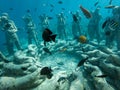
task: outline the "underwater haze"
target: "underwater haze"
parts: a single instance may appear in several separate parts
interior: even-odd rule
[[[120,0],[0,0],[0,62],[0,90],[120,90]]]
[[[91,11],[95,10],[96,8],[96,7],[100,7],[100,12],[103,17],[103,19],[110,15],[111,15],[111,10],[106,9],[103,7],[108,6],[110,1],[104,0],[93,0],[89,1],[85,0],[64,0],[62,4],[58,4],[59,0],[41,0],[43,1],[39,0],[34,0],[36,1],[30,0],[24,0],[26,1],[20,0],[0,0],[1,4],[0,2],[0,14],[5,12],[9,13],[10,18],[13,19],[18,27],[18,28],[22,28],[23,26],[23,22],[21,18],[25,15],[27,10],[30,10],[32,17],[33,18],[35,23],[38,24],[40,21],[38,17],[38,16],[43,14],[44,13],[54,18],[53,19],[52,21],[51,19],[51,24],[52,24],[51,27],[52,28],[54,28],[54,22],[55,24],[56,22],[56,14],[61,13],[59,12],[64,12],[67,17],[68,15],[67,20],[68,24],[72,23],[71,22],[71,17],[69,12],[72,11],[80,10],[79,6],[82,5],[87,8]],[[84,25],[83,26],[83,29],[86,28],[87,23],[85,23],[89,21],[83,16],[82,12],[81,11],[80,14],[82,17],[83,18],[81,22],[84,22],[80,24]],[[1,44],[0,50],[3,50],[4,48],[2,44],[5,43],[4,40],[4,36],[2,32],[0,31],[1,36],[0,41],[1,41],[0,46]],[[112,4],[118,6],[119,6],[119,0],[112,0]],[[24,31],[20,30],[19,33],[20,36],[24,35]],[[95,6],[95,3],[97,2],[99,3]],[[52,12],[49,10],[53,9],[53,11]],[[51,7],[52,4],[55,7]],[[62,10],[63,7],[66,10]]]

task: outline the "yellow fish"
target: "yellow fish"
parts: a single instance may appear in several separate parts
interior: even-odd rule
[[[81,37],[80,35],[78,39],[81,44],[82,42],[82,44],[87,42],[87,37],[83,35],[81,35]]]

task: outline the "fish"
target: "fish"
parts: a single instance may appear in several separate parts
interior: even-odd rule
[[[31,13],[30,12],[29,8],[28,10],[26,10],[27,13]]]
[[[114,28],[118,27],[119,23],[114,20],[111,20],[109,17],[102,25],[102,29],[104,29],[108,22],[109,23],[110,27]]]
[[[104,29],[107,24],[109,20],[105,20],[102,25],[102,29]]]
[[[94,77],[104,78],[108,76],[109,75],[104,74],[102,75],[97,75]]]
[[[78,41],[82,44],[88,43],[86,42],[88,41],[86,36],[82,35],[78,37]]]
[[[48,19],[50,20],[54,18],[49,16]]]
[[[43,67],[40,71],[40,75],[46,75],[48,79],[52,78],[53,74],[52,73],[53,70],[49,67]]]
[[[27,70],[27,68],[25,67],[21,67],[22,70]]]
[[[52,4],[49,5],[53,8],[55,6]]]
[[[50,9],[50,12],[53,12],[53,9]]]
[[[113,5],[109,5],[104,7],[106,8],[104,9],[112,9],[116,7]]]
[[[99,2],[100,1],[96,1],[94,5],[95,6],[97,6]]]
[[[43,49],[45,52],[50,54],[51,55],[52,54],[48,48],[43,48]]]
[[[63,2],[62,1],[58,1],[58,4],[63,4]]]
[[[63,10],[65,10],[65,8],[60,8]]]
[[[76,23],[78,20],[78,19],[75,14],[72,14],[73,19]]]
[[[111,20],[110,23],[110,27],[115,28],[117,28],[119,25],[119,23],[114,20]]]
[[[53,35],[52,31],[50,29],[46,28],[45,29],[42,34],[42,37],[44,41],[44,45],[46,46],[46,42],[50,42],[51,41],[55,42],[55,39],[57,35],[55,34]]]
[[[91,18],[92,16],[89,10],[88,10],[84,8],[80,5],[80,8],[83,13],[87,19]]]
[[[109,3],[110,6],[112,4],[112,0],[110,0]]]
[[[14,10],[12,7],[8,9],[11,11]]]
[[[84,63],[84,61],[85,63],[87,59],[88,61],[88,57],[84,58],[86,59],[79,60],[81,61],[77,64],[77,67],[79,67],[83,65]]]
[[[114,31],[115,29],[119,27],[119,23],[117,22],[113,19],[108,18],[102,25],[102,29],[104,29],[106,26],[108,22],[108,24],[110,29]],[[110,35],[110,33],[109,32],[105,32],[105,35]]]

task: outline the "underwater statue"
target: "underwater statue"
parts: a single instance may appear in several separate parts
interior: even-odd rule
[[[1,30],[5,32],[6,44],[9,55],[13,54],[14,52],[14,44],[18,50],[21,50],[22,49],[18,38],[17,34],[16,34],[18,30],[16,26],[15,27],[15,23],[11,20],[10,19],[7,13],[3,13],[1,17],[0,15],[0,26]]]
[[[89,38],[90,40],[97,39],[98,45],[100,42],[100,40],[101,38],[99,26],[101,24],[99,24],[101,19],[101,15],[99,13],[99,8],[98,8],[92,13],[92,17],[91,17],[89,22],[88,25],[88,32]]]
[[[28,39],[28,44],[32,44],[32,40],[34,40],[35,44],[38,46],[39,46],[38,41],[36,29],[35,23],[34,25],[32,18],[30,14],[28,14],[24,16],[23,19],[25,23],[25,30],[27,31]]]
[[[66,20],[63,12],[61,12],[61,13],[57,15],[57,28],[58,38],[61,39],[65,40],[67,38],[66,33]]]

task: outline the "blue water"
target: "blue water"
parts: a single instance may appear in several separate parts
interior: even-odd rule
[[[21,62],[20,60],[20,65],[24,62],[26,63],[24,59],[28,60],[31,66],[36,66],[36,72],[38,68],[39,67],[46,66],[50,66],[54,71],[54,76],[57,76],[58,72],[61,71],[65,71],[70,73],[74,71],[78,65],[78,64],[83,57],[89,56],[88,62],[89,61],[93,62],[91,64],[87,62],[84,61],[82,65],[85,63],[85,64],[87,68],[81,67],[83,68],[78,68],[78,70],[80,74],[78,74],[78,79],[83,85],[85,81],[85,88],[81,90],[94,90],[96,89],[92,89],[92,86],[86,85],[89,83],[84,80],[87,80],[93,83],[90,84],[101,86],[103,86],[102,85],[107,87],[107,85],[103,83],[99,85],[99,79],[96,85],[96,83],[97,79],[96,79],[91,75],[92,69],[94,72],[94,69],[100,71],[100,76],[102,71],[107,73],[108,74],[105,74],[111,77],[106,80],[110,81],[112,81],[108,83],[115,88],[114,90],[119,87],[120,90],[119,76],[119,66],[116,66],[116,63],[119,62],[119,58],[113,55],[116,53],[120,56],[120,52],[116,52],[116,46],[113,50],[106,47],[104,47],[105,43],[105,35],[100,35],[103,36],[101,40],[102,44],[99,48],[98,43],[94,42],[95,40],[90,42],[89,44],[83,44],[76,42],[78,40],[69,39],[70,37],[72,38],[73,37],[71,31],[72,33],[71,27],[72,29],[72,16],[69,12],[75,12],[78,10],[80,11],[81,21],[80,23],[82,32],[87,32],[87,29],[88,23],[90,19],[87,19],[83,13],[80,9],[80,4],[91,12],[95,10],[98,6],[100,9],[100,13],[102,17],[102,19],[100,22],[100,29],[102,33],[103,31],[101,27],[106,18],[107,17],[112,16],[112,9],[105,9],[104,7],[108,5],[110,0],[4,0],[0,0],[0,17],[2,13],[8,13],[10,19],[14,21],[18,29],[17,35],[18,35],[21,45],[23,49],[23,52],[19,51],[15,55],[19,57],[18,59],[14,57],[13,63],[16,65],[18,64],[14,63],[15,60],[19,62],[19,59],[22,60]],[[22,17],[27,14],[27,10],[29,10],[33,20],[36,25],[36,30],[38,37],[39,41],[43,41],[41,35],[42,34],[40,31],[41,28],[39,24],[40,22],[39,16],[45,14],[53,18],[50,22],[50,30],[54,33],[56,33],[57,29],[56,24],[57,26],[57,19],[56,15],[62,12],[64,12],[66,19],[66,27],[67,35],[68,39],[64,40],[57,39],[57,43],[53,43],[47,44],[51,46],[48,48],[52,53],[51,55],[48,51],[47,53],[43,51],[44,44],[40,42],[40,48],[34,50],[30,52],[29,54],[30,50],[26,49],[28,45],[27,34],[24,28],[25,26]],[[2,52],[6,57],[8,54],[6,47],[6,44],[4,32],[0,30],[0,53]],[[120,0],[112,0],[112,5],[119,6],[120,6]],[[107,66],[108,63],[109,65],[109,62],[113,63],[114,68]],[[95,7],[94,4],[98,1],[100,2]],[[117,76],[119,79],[110,78],[113,77],[111,76],[115,77]],[[2,75],[1,73],[2,69],[0,67],[0,76]],[[112,70],[114,72],[115,72],[116,70],[117,74],[112,73],[111,75]],[[23,89],[26,90],[37,90],[35,89]],[[86,77],[87,78],[81,78],[82,73],[84,73],[82,77]],[[8,64],[9,66],[9,63],[5,63],[4,67]],[[13,90],[8,88],[3,90]],[[77,87],[77,82],[74,86],[74,83],[73,86]],[[99,87],[95,86],[98,88],[95,90],[100,90]],[[102,61],[107,61],[108,60],[107,64]],[[10,72],[10,75],[15,74],[11,72]],[[5,89],[8,85],[4,85]],[[62,1],[62,3],[57,3],[60,1]],[[15,76],[16,81],[17,80],[17,76]],[[0,79],[0,84],[2,81],[2,79]],[[13,59],[13,56],[9,58]],[[45,86],[45,88],[48,83],[48,81]],[[23,88],[27,88],[25,86],[25,84]],[[79,90],[80,89],[73,89],[75,90]],[[27,69],[25,68],[23,67],[22,69]],[[84,75],[85,73],[87,75],[85,76]],[[94,84],[92,81],[93,78]],[[93,63],[93,67],[91,67],[92,65]],[[111,70],[110,72],[107,70]],[[31,82],[29,83],[33,83],[35,82]],[[15,88],[14,86],[13,84],[13,88]],[[0,65],[2,66],[1,62]],[[20,72],[23,73],[24,71]],[[10,82],[5,81],[8,83]],[[21,59],[22,56],[23,59]],[[120,65],[120,63],[117,64]],[[29,88],[31,88],[30,85]],[[63,8],[64,10],[61,9]],[[53,10],[52,12],[50,11]],[[28,59],[25,58],[27,57]],[[0,59],[2,62],[1,58]],[[36,64],[41,64],[39,65]],[[9,67],[8,70],[9,72]],[[29,71],[28,74],[29,76]]]
[[[97,0],[60,0],[63,2],[62,4],[58,4],[58,2],[59,0],[0,0],[0,14],[4,12],[7,12],[12,20],[13,20],[18,28],[23,28],[24,24],[23,23],[22,17],[26,14],[26,10],[30,9],[31,14],[36,25],[37,25],[38,31],[39,33],[39,28],[38,24],[40,21],[38,17],[38,16],[43,14],[44,13],[54,18],[50,22],[50,26],[53,31],[56,31],[54,25],[55,23],[56,25],[56,14],[61,13],[59,12],[64,12],[67,17],[67,24],[70,25],[71,25],[72,19],[70,13],[69,15],[69,11],[73,11],[80,10],[79,8],[79,5],[81,5],[90,10],[91,11],[95,10],[96,7],[93,5],[95,4]],[[102,19],[103,21],[106,17],[111,15],[111,10],[108,10],[104,8],[105,6],[109,4],[109,0],[99,0],[99,2],[97,6],[100,6],[100,14],[102,15]],[[1,35],[0,42],[0,50],[3,51],[5,50],[4,42],[5,44],[4,32],[1,32],[0,30],[0,37]],[[82,20],[81,22],[83,29],[86,28],[88,21],[85,17],[81,11],[80,11],[81,17],[82,15]],[[20,29],[18,33],[19,38],[21,39],[27,34],[23,31],[25,30]],[[120,0],[112,0],[112,4],[115,5],[120,5]],[[49,5],[52,4],[54,6],[53,11],[54,12],[50,12],[51,8],[53,8]],[[65,8],[65,10],[60,9],[62,8]],[[41,38],[40,36],[39,38]]]

